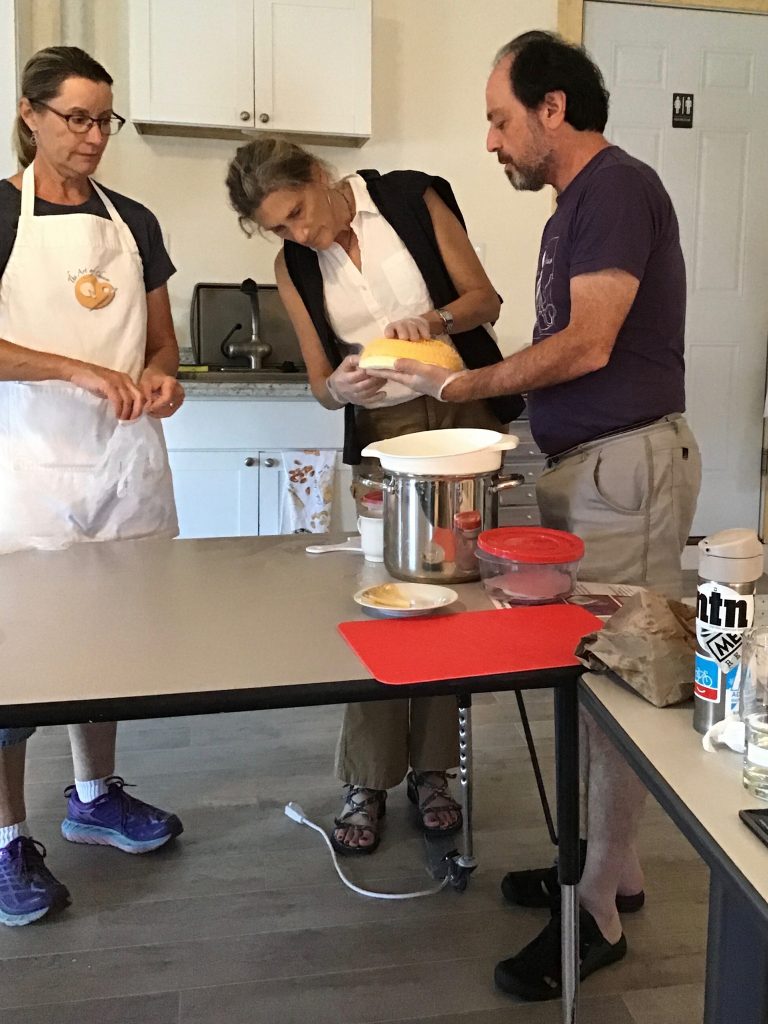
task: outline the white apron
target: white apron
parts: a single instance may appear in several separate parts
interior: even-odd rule
[[[60,548],[74,542],[177,535],[178,530],[171,478],[160,422],[144,415],[131,424],[118,421],[109,402],[62,381],[0,382],[0,553],[27,548]],[[34,173],[32,164],[23,174],[21,208],[16,240],[0,283],[0,338],[31,349],[62,355],[124,372],[137,382],[144,365],[146,341],[146,299],[141,258],[133,236],[107,196],[92,182],[111,219],[88,214],[34,216]]]

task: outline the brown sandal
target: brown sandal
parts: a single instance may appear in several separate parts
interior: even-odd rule
[[[407,794],[410,801],[417,807],[421,817],[421,828],[427,834],[446,836],[454,834],[463,828],[463,815],[461,805],[451,797],[447,781],[455,776],[441,771],[427,772],[412,770],[407,777]],[[425,823],[424,818],[427,813],[435,813],[442,810],[455,812],[457,819],[453,824],[446,826],[430,826]],[[424,799],[419,798],[419,787],[427,787],[430,791]],[[428,776],[439,776],[442,782],[436,782]],[[444,801],[437,806],[433,806],[436,800]]]
[[[341,815],[334,819],[334,829],[330,834],[330,840],[333,847],[338,853],[345,855],[361,855],[372,854],[378,847],[381,839],[379,824],[386,812],[386,800],[387,794],[385,790],[376,790],[347,783],[345,788],[347,792],[344,807]],[[355,828],[361,831],[370,833],[373,837],[373,842],[364,846],[350,846],[336,837],[335,832],[336,828]],[[359,816],[364,819],[362,823],[349,820],[355,816]],[[374,815],[368,810],[368,806],[377,808]],[[361,795],[363,799],[355,799]]]

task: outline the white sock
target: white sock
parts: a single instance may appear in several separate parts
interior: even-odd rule
[[[0,826],[0,849],[4,848],[13,841],[21,836],[29,836],[30,834],[26,820],[9,826]]]
[[[78,796],[81,802],[91,802],[101,796],[108,792],[107,783],[107,777],[103,778],[83,781],[76,780],[75,784]]]

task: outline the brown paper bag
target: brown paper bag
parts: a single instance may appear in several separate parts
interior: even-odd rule
[[[695,609],[674,601],[670,601],[653,591],[642,590],[624,601],[622,608],[607,620],[602,631],[584,636],[576,649],[576,655],[587,668],[596,672],[610,671],[656,707],[664,707],[690,698],[693,692],[695,639]]]

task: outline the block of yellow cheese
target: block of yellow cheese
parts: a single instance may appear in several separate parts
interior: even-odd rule
[[[359,361],[359,366],[363,369],[391,369],[399,358],[411,359],[457,371],[463,369],[463,363],[457,352],[449,344],[437,339],[414,341],[381,338],[373,340],[366,345]]]

